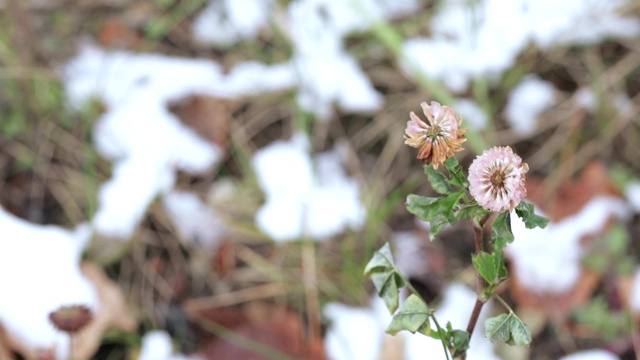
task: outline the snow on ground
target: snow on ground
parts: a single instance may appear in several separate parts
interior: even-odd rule
[[[609,352],[602,350],[587,350],[589,351],[584,351],[565,356],[558,360],[619,360],[619,358],[613,354]]]
[[[324,341],[327,357],[332,360],[350,360],[354,359],[365,360],[376,360],[380,358],[383,342],[392,337],[384,332],[391,320],[391,316],[382,301],[377,296],[372,299],[371,308],[357,308],[337,303],[331,303],[324,306],[323,315],[331,322]]]
[[[163,197],[162,203],[182,239],[186,241],[193,241],[206,246],[214,246],[217,240],[223,233],[223,225],[218,215],[212,208],[202,201],[196,194],[182,191],[171,191]]]
[[[142,340],[142,344],[140,352],[137,359],[140,360],[196,360],[201,358],[194,356],[188,356],[180,354],[174,354],[173,349],[173,341],[169,334],[163,331],[152,331],[145,334]]]
[[[459,115],[463,116],[464,123],[463,125],[471,128],[475,130],[481,130],[485,128],[488,120],[485,113],[475,101],[467,99],[460,99],[452,106]]]
[[[330,360],[348,360],[352,359],[367,360],[379,359],[383,343],[391,337],[384,332],[391,320],[391,316],[381,299],[376,296],[372,301],[371,308],[355,308],[335,303],[325,305],[324,316],[331,322],[325,340],[325,349]],[[461,284],[452,284],[443,292],[443,300],[437,308],[435,315],[441,326],[445,326],[450,320],[454,329],[466,329],[467,324],[477,296],[472,290]],[[420,334],[413,334],[406,332],[400,332],[397,336],[403,339],[405,360],[423,359],[427,357],[434,360],[446,359],[441,342]],[[467,353],[468,360],[487,360],[500,359],[493,351],[493,344],[485,337],[484,320],[491,307],[491,303],[487,303],[482,311]]]
[[[271,9],[273,5],[273,0],[225,0],[221,1],[212,1],[198,17],[194,21],[192,29],[195,39],[201,42],[227,46],[244,39],[253,38],[258,34],[259,30],[268,26]]]
[[[640,267],[636,269],[636,271],[634,277],[631,294],[630,295],[630,300],[629,298],[631,308],[637,312],[640,312]]]
[[[55,329],[49,321],[48,315],[62,306],[82,304],[94,310],[99,306],[96,290],[80,271],[79,266],[81,254],[90,236],[90,229],[86,224],[80,226],[74,231],[69,231],[56,226],[44,226],[31,224],[10,214],[0,207],[0,228],[2,232],[0,239],[0,282],[4,288],[0,300],[0,321],[7,333],[17,338],[30,349],[41,348],[55,348],[58,359],[68,358],[68,336]]]
[[[391,1],[377,0],[360,0],[342,1],[320,0],[299,0],[291,3],[286,10],[286,19],[280,22],[284,31],[288,33],[294,46],[294,53],[292,61],[285,64],[291,66],[296,75],[297,99],[302,109],[313,114],[319,119],[327,119],[332,115],[334,103],[346,111],[371,111],[381,108],[383,97],[376,92],[371,83],[352,56],[346,52],[343,45],[344,39],[349,33],[369,29],[372,20],[386,19],[412,12],[419,8],[416,0]],[[265,28],[276,10],[273,1],[248,0],[236,1],[213,1],[198,17],[193,26],[194,37],[200,41],[215,44],[227,44],[255,36],[259,29]]]
[[[599,196],[594,198],[583,207],[581,211],[556,223],[551,223],[544,229],[526,229],[523,222],[514,212],[511,216],[511,226],[516,241],[508,245],[505,251],[512,259],[512,263],[518,275],[518,279],[524,287],[535,292],[544,293],[562,293],[572,288],[580,275],[580,262],[584,251],[579,242],[582,237],[599,232],[611,216],[621,218],[628,215],[628,208],[625,202],[619,198]],[[544,215],[542,211],[536,208],[536,213]]]
[[[537,127],[537,120],[540,114],[552,106],[555,98],[553,85],[536,77],[528,76],[519,83],[512,91],[508,102],[505,109],[505,116],[514,131],[520,135],[531,135]]]
[[[516,57],[532,41],[541,47],[545,48],[568,43],[593,43],[612,36],[633,36],[640,33],[640,19],[621,17],[617,11],[627,3],[623,0],[494,0],[475,1],[455,0],[442,3],[431,23],[431,38],[408,39],[403,45],[404,52],[408,60],[404,67],[410,73],[415,68],[434,79],[441,81],[452,90],[458,92],[464,91],[472,78],[483,76],[496,77],[514,64]]]
[[[72,105],[78,107],[94,96],[101,98],[107,104],[107,112],[100,117],[94,130],[94,141],[100,154],[113,161],[113,176],[99,189],[99,206],[93,222],[96,231],[103,235],[125,239],[130,237],[154,198],[171,190],[175,182],[176,174],[179,170],[194,174],[205,172],[216,164],[220,157],[222,150],[203,139],[167,110],[168,103],[192,94],[204,94],[222,97],[234,97],[240,95],[287,88],[292,84],[292,73],[284,66],[266,66],[253,62],[244,63],[237,66],[227,75],[223,75],[218,65],[211,61],[182,59],[150,54],[138,55],[122,51],[108,52],[87,44],[81,50],[77,57],[69,62],[63,70],[66,89]]]
[[[365,210],[360,201],[360,191],[357,183],[347,176],[341,164],[342,158],[339,148],[317,155],[314,161],[310,158],[308,141],[303,134],[295,134],[290,141],[277,141],[260,150],[254,155],[253,164],[259,183],[266,195],[266,202],[256,213],[256,222],[259,228],[274,239],[280,241],[300,239],[307,236],[316,239],[321,239],[335,235],[347,228],[357,228],[364,222]]]
[[[631,183],[626,186],[625,191],[625,196],[629,202],[631,207],[636,213],[640,213],[640,182],[635,181]]]

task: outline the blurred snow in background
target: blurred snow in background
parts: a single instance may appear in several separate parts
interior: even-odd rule
[[[43,349],[54,347],[56,355],[59,359],[67,358],[69,338],[53,327],[49,320],[49,314],[62,306],[82,304],[95,311],[99,304],[95,288],[80,271],[79,263],[84,249],[91,236],[90,228],[84,223],[72,232],[56,226],[44,226],[31,224],[10,214],[0,207],[0,228],[3,234],[0,238],[0,281],[3,287],[3,294],[0,298],[0,321],[5,331],[27,347]]]
[[[294,0],[286,10],[274,17],[275,1],[260,0],[212,1],[194,23],[193,33],[198,41],[226,46],[257,35],[262,28],[274,23],[290,35],[294,50],[290,61],[270,66],[249,60],[223,73],[219,65],[209,60],[182,59],[158,54],[135,54],[123,51],[107,51],[86,44],[62,71],[71,105],[78,108],[92,98],[100,98],[107,107],[94,129],[94,142],[100,154],[113,162],[113,177],[100,187],[98,211],[91,224],[99,234],[125,239],[131,236],[151,203],[160,195],[183,236],[194,236],[208,242],[217,235],[197,227],[199,221],[214,221],[215,216],[194,194],[173,192],[177,171],[200,174],[217,165],[222,151],[189,129],[167,110],[168,103],[196,93],[228,98],[256,95],[262,92],[295,89],[300,107],[323,120],[332,116],[334,104],[346,111],[372,111],[381,108],[383,99],[344,44],[346,34],[369,29],[373,20],[388,19],[415,11],[419,1],[367,0],[350,1]],[[640,33],[639,19],[621,18],[615,10],[625,4],[616,0],[515,1],[511,0],[460,1],[443,1],[431,23],[431,37],[408,39],[403,45],[406,61],[431,78],[441,81],[454,91],[463,92],[471,79],[482,76],[496,77],[513,65],[515,58],[531,41],[544,48],[570,42],[597,42],[608,36],[633,36]],[[80,255],[91,233],[86,225],[73,232],[53,226],[39,226],[17,219],[0,208],[0,227],[3,231],[0,254],[0,275],[5,291],[0,300],[0,319],[6,329],[33,347],[57,346],[59,357],[65,357],[67,338],[54,331],[47,319],[49,312],[68,302],[97,306],[95,291],[78,269]],[[320,239],[363,224],[365,209],[360,201],[360,188],[344,171],[340,149],[316,155],[309,152],[307,139],[297,134],[293,139],[277,141],[256,153],[253,163],[268,200],[255,217],[259,227],[276,240],[288,240],[308,236]],[[517,241],[506,250],[524,260],[515,262],[519,272],[530,272],[528,287],[561,290],[575,280],[580,251],[576,240],[611,213],[621,217],[621,203],[599,198],[573,217],[538,232],[528,231],[523,235],[516,216],[512,217]],[[327,351],[332,359],[377,358],[389,318],[375,304],[373,309],[352,309],[338,303],[326,306],[325,315],[334,321],[327,334]],[[535,127],[535,115],[552,104],[548,85],[525,83],[512,97],[515,110],[506,110],[514,130],[527,134]],[[460,285],[453,285],[447,290],[436,314],[442,321],[451,320],[455,327],[465,327],[471,307],[476,294]],[[168,335],[155,332],[145,338],[140,359],[172,359]],[[419,359],[429,353],[441,354],[440,342],[423,337],[404,334],[406,359]],[[469,359],[497,359],[491,343],[482,335],[480,325],[470,347]],[[478,105],[462,99],[458,108],[474,128],[482,128],[487,121]],[[609,359],[608,354],[596,351],[562,358],[566,360]],[[640,209],[637,186],[627,190],[635,210]],[[546,238],[558,257],[538,252]],[[197,213],[190,222],[178,216],[185,212]],[[526,105],[528,118],[520,119],[516,116]],[[550,266],[533,265],[528,259],[537,259]],[[32,299],[26,307],[23,299]]]
[[[323,239],[337,234],[347,228],[357,228],[364,222],[365,210],[360,200],[360,192],[358,184],[347,176],[341,164],[343,160],[339,149],[317,155],[313,162],[308,151],[308,141],[304,134],[297,134],[289,141],[278,141],[258,151],[252,160],[258,180],[266,195],[266,202],[256,213],[256,222],[259,228],[274,239],[279,241],[300,239],[307,236],[316,239]]]
[[[570,290],[578,279],[581,271],[581,261],[585,251],[580,243],[581,239],[586,236],[598,233],[610,218],[626,218],[629,214],[628,207],[624,201],[615,197],[597,196],[590,201],[576,214],[568,217],[559,222],[551,223],[545,228],[526,229],[524,222],[513,212],[511,218],[511,225],[515,240],[505,248],[505,252],[511,259],[519,280],[523,286],[536,293],[561,293]],[[536,213],[544,215],[542,211],[536,208]]]
[[[328,356],[333,360],[373,360],[380,359],[385,341],[393,341],[394,338],[384,333],[391,320],[391,316],[381,299],[374,297],[370,308],[354,308],[339,304],[329,304],[325,307],[324,314],[329,320],[331,325],[326,336],[325,344]],[[468,320],[476,300],[476,293],[465,286],[454,282],[444,291],[441,302],[437,307],[435,315],[442,327],[450,320],[453,328],[460,329],[466,328]],[[404,353],[404,360],[419,360],[427,357],[435,360],[446,359],[441,342],[423,335],[401,332],[396,335],[402,345],[400,352]],[[487,360],[500,359],[493,351],[494,346],[485,336],[484,319],[491,310],[491,303],[487,303],[480,314],[480,319],[472,337],[466,359],[473,360]]]
[[[634,36],[640,33],[640,21],[636,18],[623,18],[616,11],[627,3],[622,0],[493,0],[476,1],[454,0],[442,2],[435,17],[431,21],[431,37],[410,39],[405,42],[403,48],[407,58],[406,71],[413,74],[415,68],[432,78],[441,81],[454,92],[463,92],[472,79],[484,76],[497,77],[513,65],[518,54],[532,42],[543,48],[570,43],[594,43],[611,36]]]

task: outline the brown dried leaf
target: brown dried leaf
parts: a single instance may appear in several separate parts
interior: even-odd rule
[[[210,309],[192,315],[206,321],[218,324],[232,331],[237,336],[253,341],[297,359],[322,360],[326,359],[322,339],[304,339],[305,327],[299,315],[283,306],[269,303],[256,301],[247,304],[241,307],[233,307]],[[268,358],[260,354],[260,349],[251,349],[251,346],[243,347],[225,339],[214,337],[204,344],[199,353],[207,359],[226,360],[242,359],[247,360],[259,360]]]
[[[199,135],[220,147],[222,149],[226,149],[226,144],[228,136],[228,131],[231,114],[237,103],[232,100],[203,95],[193,95],[169,106],[170,111],[174,113],[183,123],[196,131]]]
[[[143,38],[131,28],[127,27],[118,17],[111,17],[104,22],[98,33],[98,43],[105,48],[110,48],[112,47],[130,49],[137,49],[142,44]]]

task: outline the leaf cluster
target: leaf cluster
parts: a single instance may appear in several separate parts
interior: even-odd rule
[[[407,207],[408,211],[430,224],[430,237],[432,241],[447,225],[454,225],[459,219],[466,218],[482,218],[489,212],[480,206],[468,195],[467,188],[469,184],[463,172],[461,167],[455,158],[451,157],[445,161],[444,165],[448,171],[449,177],[436,170],[430,165],[425,165],[424,168],[425,173],[434,191],[442,196],[436,197],[428,197],[412,194],[407,197]]]
[[[402,330],[414,333],[419,333],[441,341],[443,345],[443,349],[446,354],[447,348],[455,357],[464,353],[468,347],[469,341],[468,332],[452,329],[450,323],[445,330],[439,326],[434,314],[434,309],[431,309],[410,284],[403,277],[395,265],[389,244],[385,243],[379,250],[375,252],[372,258],[365,268],[364,274],[370,276],[380,296],[389,310],[393,315],[391,322],[385,331],[393,336]],[[399,307],[399,291],[402,286],[406,286],[413,292]]]

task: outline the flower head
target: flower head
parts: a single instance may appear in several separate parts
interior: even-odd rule
[[[429,123],[424,122],[412,111],[405,132],[405,144],[419,149],[417,158],[427,164],[431,164],[436,168],[455,153],[463,149],[461,145],[466,140],[463,136],[467,129],[461,127],[462,117],[456,115],[454,110],[448,106],[443,106],[436,102],[432,102],[429,106],[424,102],[420,104]]]
[[[528,165],[508,147],[494,147],[485,151],[473,161],[469,168],[470,193],[480,206],[491,211],[500,212],[507,210],[512,211],[527,194],[525,185],[526,179],[525,175],[528,171]]]
[[[79,331],[87,325],[92,320],[93,316],[91,310],[87,307],[83,305],[74,305],[72,306],[63,306],[49,314],[49,319],[58,330],[73,334]]]

